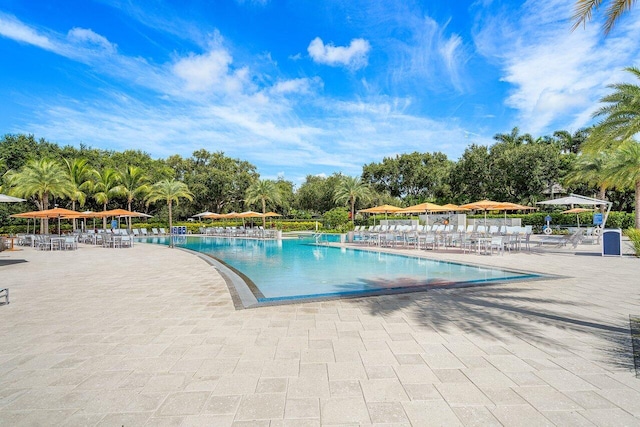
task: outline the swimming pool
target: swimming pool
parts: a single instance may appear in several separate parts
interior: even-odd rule
[[[444,287],[457,287],[536,278],[541,276],[535,274],[426,259],[389,253],[323,245],[316,245],[314,239],[259,240],[255,239],[186,236],[177,238],[176,246],[212,256],[241,275],[258,303],[378,294]],[[168,237],[139,238],[141,242],[168,244]]]

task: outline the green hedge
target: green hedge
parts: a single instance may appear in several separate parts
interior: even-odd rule
[[[267,221],[267,227],[273,226],[275,228],[286,232],[293,231],[316,231],[316,220],[298,220],[278,219]],[[218,220],[213,222],[202,222],[178,221],[173,224],[177,226],[186,226],[189,233],[195,234],[199,232],[199,227],[221,227],[242,226],[242,220]],[[606,227],[613,228],[629,229],[635,227],[635,218],[633,213],[617,212],[610,212]],[[533,225],[535,232],[539,233],[544,225],[547,213],[541,212],[536,212],[528,214],[507,215],[507,218],[521,218],[523,225]],[[26,220],[10,219],[0,229],[0,234],[8,234],[25,233],[27,229]],[[551,225],[571,225],[576,223],[576,214],[549,213],[552,218]],[[150,230],[154,228],[168,228],[168,223],[162,222],[147,222],[133,220],[132,228],[146,228]],[[353,227],[350,222],[331,228],[325,228],[323,221],[317,220],[319,230],[325,231],[344,232],[350,231]],[[588,226],[592,224],[592,212],[579,214],[581,224]],[[61,226],[62,232],[72,232],[72,225],[70,221],[62,221]],[[356,225],[373,225],[375,219],[371,217],[366,220],[356,220]],[[50,225],[50,231],[56,230],[57,224],[51,220]],[[488,215],[487,218],[504,218],[504,214],[499,215]],[[262,221],[258,219],[253,221],[254,226],[262,225]],[[484,215],[469,215],[468,218],[484,218]],[[408,219],[407,215],[400,217],[389,217],[389,219]],[[385,216],[376,216],[375,220],[376,224]],[[101,228],[102,220],[97,220],[96,225]],[[90,228],[93,223],[89,219],[87,224]],[[121,224],[121,228],[126,228],[124,220]],[[32,223],[29,230],[33,230]],[[245,221],[249,225],[251,221]]]

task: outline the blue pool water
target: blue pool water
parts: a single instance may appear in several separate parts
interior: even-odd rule
[[[279,300],[362,295],[420,288],[447,287],[475,284],[484,284],[501,281],[535,278],[537,275],[492,268],[445,262],[373,251],[349,249],[316,244],[312,239],[257,240],[250,239],[189,236],[178,238],[175,245],[210,255],[241,273],[253,283],[250,287],[259,302]],[[142,242],[168,244],[168,238],[141,238]]]

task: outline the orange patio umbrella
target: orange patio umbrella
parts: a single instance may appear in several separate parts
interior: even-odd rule
[[[115,217],[125,217],[129,218],[134,217],[151,217],[151,215],[143,213],[131,211],[123,209],[112,209],[114,210],[109,210],[97,212],[92,213],[90,217],[100,218]],[[130,222],[128,222],[129,228],[130,226]]]
[[[446,204],[441,207],[448,209],[446,210],[449,211],[467,211],[471,209],[464,208],[460,206],[453,204]]]
[[[237,215],[238,218],[262,218],[263,216],[263,214],[253,211],[247,211],[239,213]]]
[[[220,214],[219,218],[226,219],[240,218],[238,217],[239,213],[235,212],[229,212],[231,213],[221,214]]]
[[[395,213],[403,209],[392,205],[384,204],[386,205],[382,205],[365,209],[360,210],[357,212],[364,213],[370,213],[374,214],[383,213],[385,214],[385,220],[387,219],[388,213]],[[375,216],[374,218],[374,225],[375,223]]]
[[[447,211],[447,209],[440,205],[428,202],[423,203],[404,208],[398,211],[400,213],[417,213],[436,212],[440,212]]]
[[[11,217],[28,218],[53,218],[65,216],[78,216],[79,212],[57,207],[56,208],[38,211],[34,211],[18,214],[11,215]]]
[[[56,207],[56,208],[38,211],[35,211],[18,214],[11,215],[11,217],[24,218],[34,218],[43,219],[58,218],[58,234],[60,234],[60,218],[77,218],[79,213],[79,212],[62,208]]]
[[[449,210],[443,207],[443,206],[428,202],[423,203],[419,204],[405,208],[399,211],[399,213],[423,213],[427,214],[429,212],[444,212]],[[426,221],[428,226],[428,215]]]
[[[505,224],[506,226],[506,221],[507,211],[510,210],[537,210],[537,208],[520,204],[508,202],[502,202],[500,208],[502,210],[504,210],[505,220]]]
[[[200,215],[200,218],[211,219],[217,219],[222,217],[224,215],[220,214],[211,212],[207,213],[203,213],[203,215]]]
[[[382,205],[365,209],[360,210],[357,212],[372,213],[393,213],[403,209],[402,208],[391,205],[385,204],[386,205]]]
[[[484,212],[484,225],[486,229],[487,211],[496,210],[509,210],[514,208],[505,205],[506,202],[499,202],[485,199],[479,201],[462,205],[460,207],[473,210],[479,210]]]
[[[581,208],[577,207],[579,208],[574,208],[561,212],[563,214],[576,214],[578,228],[580,228],[579,214],[585,212],[591,212],[595,211],[593,209]]]

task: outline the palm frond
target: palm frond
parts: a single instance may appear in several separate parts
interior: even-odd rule
[[[607,10],[607,19],[604,24],[603,28],[605,35],[608,35],[622,14],[624,12],[631,9],[632,6],[635,2],[635,0],[612,0]]]
[[[572,32],[576,29],[581,25],[586,25],[586,22],[591,20],[593,11],[599,8],[603,0],[578,0],[575,7],[574,12],[572,19],[574,23],[572,27]]]

